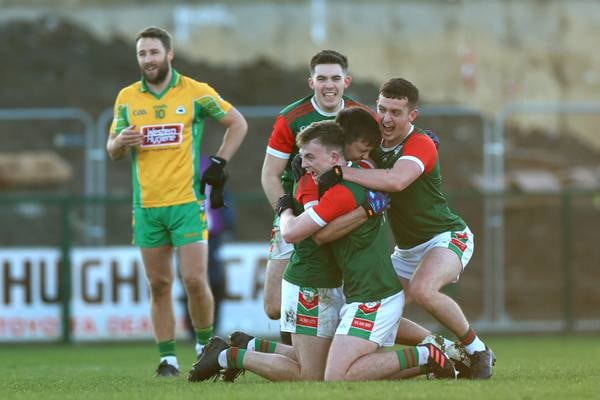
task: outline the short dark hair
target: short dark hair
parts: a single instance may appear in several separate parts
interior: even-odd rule
[[[344,138],[344,134],[340,126],[334,120],[326,120],[311,123],[298,134],[296,138],[296,143],[298,147],[308,144],[311,141],[317,139],[325,147],[330,151],[333,150],[338,150],[343,155],[344,146],[345,142]]]
[[[344,134],[345,144],[351,144],[358,140],[363,140],[373,147],[377,146],[381,141],[381,133],[379,124],[373,114],[364,108],[360,107],[349,107],[339,111],[335,119],[336,123],[342,128]]]
[[[167,52],[172,49],[172,38],[169,32],[161,28],[153,26],[150,26],[145,28],[139,32],[136,38],[136,43],[142,38],[150,38],[159,39]]]
[[[347,57],[340,53],[334,50],[322,50],[313,56],[310,61],[310,74],[314,73],[316,65],[323,64],[339,64],[344,72],[347,72],[348,66],[348,62]]]
[[[389,80],[382,85],[380,89],[379,94],[387,98],[400,99],[407,99],[408,104],[413,108],[416,107],[419,100],[419,92],[418,88],[409,81],[405,79],[401,78],[394,78]]]

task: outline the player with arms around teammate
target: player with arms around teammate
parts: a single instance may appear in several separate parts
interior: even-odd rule
[[[320,191],[340,181],[349,181],[377,190],[388,192],[392,198],[388,216],[395,239],[396,246],[391,258],[397,273],[407,294],[407,300],[412,298],[458,337],[469,355],[470,368],[468,372],[473,379],[486,379],[491,377],[495,356],[474,332],[459,305],[451,298],[440,291],[443,286],[457,280],[473,254],[473,235],[463,220],[449,208],[445,197],[441,190],[441,172],[436,146],[424,131],[412,125],[418,114],[417,105],[420,91],[406,79],[396,78],[382,84],[377,102],[377,111],[382,129],[382,145],[371,154],[379,169],[361,170],[341,166],[335,168],[321,178]]]
[[[330,244],[334,258],[341,269],[344,283],[343,288],[346,301],[340,313],[341,320],[334,336],[328,356],[325,373],[325,380],[366,380],[387,378],[401,370],[426,364],[439,377],[454,378],[454,369],[451,362],[441,351],[431,344],[422,345],[395,352],[381,353],[380,346],[393,346],[404,305],[404,296],[387,253],[387,227],[382,215],[376,215],[350,233]],[[285,240],[295,242],[315,233],[334,219],[352,211],[365,201],[368,191],[358,184],[342,182],[329,188],[321,196],[318,204],[296,217],[289,208],[281,212],[281,230]],[[343,152],[343,132],[339,125],[329,121],[324,121],[313,124],[301,133],[297,139],[304,166],[316,179],[335,166],[347,165],[352,168],[358,168],[357,164],[346,161]],[[287,207],[280,202],[281,209]]]
[[[234,332],[230,337],[230,346],[221,338],[213,338],[188,376],[191,381],[204,380],[215,375],[224,368],[223,380],[234,380],[240,369],[249,370],[272,381],[291,380],[323,380],[326,360],[330,344],[339,321],[339,313],[344,301],[341,288],[341,272],[334,259],[329,246],[318,246],[310,236],[293,244],[294,248],[291,258],[283,273],[281,315],[280,323],[281,331],[291,333],[293,346],[252,337],[242,332]],[[350,158],[358,160],[368,157],[369,152],[380,142],[379,127],[372,113],[360,107],[350,107],[342,110],[337,114],[336,121],[341,119],[348,122],[350,128],[344,135],[344,151]],[[298,164],[294,172],[293,209],[297,215],[317,204],[319,199],[317,187],[312,175],[305,173]],[[376,210],[368,202],[362,206],[373,214]],[[302,160],[298,155],[294,163]],[[378,212],[382,212],[386,207],[380,207]]]
[[[345,56],[333,50],[323,50],[313,56],[310,62],[310,75],[307,82],[313,93],[291,104],[282,110],[276,119],[268,144],[261,174],[261,183],[268,200],[273,206],[284,193],[291,193],[293,181],[290,164],[298,150],[295,141],[296,135],[312,122],[333,119],[338,111],[346,107],[355,106],[365,107],[344,95],[344,91],[351,84],[351,77],[348,73],[348,62]],[[294,247],[282,240],[279,228],[278,217],[275,216],[273,227],[269,257],[267,265],[264,289],[264,310],[270,319],[280,319],[282,273],[289,260]],[[289,336],[282,333],[282,337],[289,345]]]
[[[133,243],[140,247],[145,270],[151,293],[151,314],[155,338],[158,344],[161,361],[156,372],[157,376],[177,376],[179,371],[175,348],[175,324],[171,291],[174,277],[172,262],[174,248],[178,249],[180,273],[188,296],[188,307],[197,338],[196,350],[199,354],[213,332],[213,299],[207,279],[207,229],[204,205],[204,189],[206,184],[211,185],[211,202],[214,209],[223,206],[223,189],[227,176],[224,167],[243,141],[248,126],[242,115],[210,86],[179,74],[171,65],[174,55],[171,36],[164,29],[149,27],[140,32],[136,40],[136,56],[143,77],[139,81],[121,90],[115,102],[114,117],[107,144],[108,155],[113,159],[121,159],[131,154],[133,189]],[[201,179],[199,175],[200,143],[206,117],[215,119],[226,128],[222,144]]]
[[[221,368],[225,368],[224,379],[235,375],[235,371],[244,368],[272,380],[322,379],[326,376],[325,367],[329,347],[336,328],[341,304],[338,287],[327,288],[341,283],[336,258],[332,259],[329,246],[317,247],[310,237],[311,232],[307,231],[301,238],[293,235],[302,233],[293,228],[288,232],[285,225],[296,220],[289,207],[302,217],[312,213],[314,209],[321,207],[316,186],[314,182],[315,170],[310,169],[311,174],[304,174],[295,186],[294,198],[288,194],[282,196],[277,203],[277,211],[282,213],[282,231],[294,245],[295,249],[290,262],[284,271],[282,314],[281,322],[282,330],[292,332],[295,354],[284,355],[284,346],[279,344],[272,346],[275,354],[264,354],[264,340],[260,341],[261,345],[244,343],[248,350],[234,346],[230,348],[221,338],[212,338],[203,355],[190,372],[189,379],[193,381],[208,379],[218,374]],[[342,161],[341,150],[358,158],[364,157],[380,138],[379,127],[374,118],[365,109],[352,108],[340,111],[336,119],[353,120],[352,127],[357,127],[358,122],[363,122],[362,127],[370,128],[369,136],[365,136],[366,129],[360,129],[361,136],[344,135],[339,125],[332,121],[314,122],[297,137],[301,145],[305,137],[307,141],[323,139],[323,148],[335,149],[336,160]],[[376,281],[373,293],[362,293],[367,296],[376,296],[388,293],[396,295],[387,308],[391,316],[388,325],[390,329],[397,328],[402,308],[400,285],[396,278],[385,248],[377,259],[382,262],[384,276],[370,270],[377,269],[378,261],[365,263],[365,259],[360,260],[365,268],[360,273],[369,272],[367,277]],[[341,245],[340,251],[351,259],[359,254],[349,251],[356,247],[372,249],[369,243],[378,243],[385,246],[385,228],[380,217],[374,211],[363,190],[361,202],[357,203],[356,199],[344,197],[336,204],[346,211],[361,205],[378,221],[374,226],[379,234],[372,237],[366,237],[367,232],[373,232],[373,226],[367,231],[362,230],[359,237],[353,236]],[[344,281],[345,294],[355,296],[355,282]],[[319,154],[322,165],[328,165],[323,151]],[[399,363],[386,372],[393,373],[399,370]],[[313,233],[322,227],[314,223],[311,227]],[[395,330],[390,335],[392,342],[395,334]],[[305,156],[310,158],[314,155],[309,152]],[[341,355],[336,353],[332,358],[336,359]],[[348,143],[349,137],[353,138],[352,143]],[[327,201],[326,195],[320,200]],[[405,364],[405,368],[414,366]],[[299,150],[304,153],[304,146]],[[331,246],[339,245],[339,241]]]

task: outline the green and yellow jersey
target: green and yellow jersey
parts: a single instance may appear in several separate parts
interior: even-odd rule
[[[143,144],[131,149],[132,163],[133,207],[157,207],[170,206],[200,200],[204,198],[199,192],[199,168],[200,144],[206,118],[210,117],[219,122],[231,108],[231,104],[221,98],[217,92],[206,83],[199,82],[173,71],[171,80],[165,90],[159,94],[151,92],[143,79],[121,90],[117,97],[114,108],[114,118],[110,128],[110,134],[119,134],[124,128],[133,125],[144,135]]]

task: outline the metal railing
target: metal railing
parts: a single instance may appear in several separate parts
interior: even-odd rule
[[[505,220],[505,200],[514,194],[507,194],[505,186],[505,147],[504,128],[507,119],[516,114],[535,113],[555,114],[570,113],[600,115],[600,104],[580,103],[518,103],[508,105],[496,115],[494,123],[477,110],[463,107],[445,106],[422,107],[419,115],[426,117],[471,117],[481,122],[483,143],[483,173],[484,183],[482,196],[483,202],[483,244],[484,270],[482,283],[485,295],[483,299],[483,311],[477,325],[487,330],[501,331],[551,329],[578,330],[600,325],[597,321],[577,322],[573,310],[573,269],[571,263],[573,250],[572,205],[573,199],[590,193],[564,190],[560,193],[563,224],[562,268],[564,281],[563,300],[563,320],[543,323],[514,321],[506,311]],[[66,264],[72,226],[69,220],[72,208],[77,205],[84,206],[84,244],[105,245],[106,229],[106,204],[125,204],[125,198],[107,197],[107,172],[105,143],[108,125],[112,117],[112,109],[107,109],[94,120],[88,113],[78,109],[66,108],[35,109],[0,109],[0,120],[75,120],[83,124],[85,139],[84,196],[74,197],[0,196],[0,204],[17,204],[21,202],[52,204],[59,206],[61,211],[61,249]],[[248,118],[273,118],[282,107],[276,106],[243,106],[238,109]],[[238,193],[239,201],[250,198],[263,198],[260,193]]]

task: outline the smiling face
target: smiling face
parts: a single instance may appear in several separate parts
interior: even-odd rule
[[[382,131],[383,146],[390,147],[400,144],[409,132],[412,122],[416,119],[418,112],[416,108],[410,106],[407,98],[400,99],[392,98],[388,98],[380,94],[377,101],[377,112]]]
[[[349,161],[358,162],[358,161],[368,159],[371,151],[374,147],[365,140],[358,139],[351,143],[345,145],[344,152],[345,159]]]
[[[171,67],[171,62],[173,58],[173,51],[171,50],[167,51],[159,38],[147,38],[141,37],[136,44],[136,52],[138,64],[141,72],[146,82],[156,85],[164,82],[168,75]]]
[[[325,172],[329,170],[340,162],[341,158],[339,152],[335,150],[330,150],[321,143],[319,139],[314,139],[299,148],[299,153],[302,158],[302,167],[316,179]]]
[[[345,89],[350,85],[351,77],[346,74],[340,64],[319,64],[315,66],[309,81],[309,86],[314,92],[316,102],[321,109],[326,112],[335,112],[339,110],[341,104],[341,100]]]

